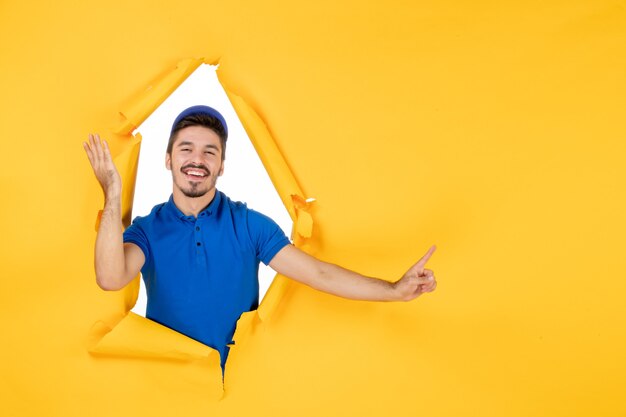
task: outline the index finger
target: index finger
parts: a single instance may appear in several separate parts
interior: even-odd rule
[[[436,249],[436,245],[432,245],[423,257],[419,259],[419,260],[416,264],[416,266],[420,269],[420,273],[422,271],[425,265],[432,255]]]

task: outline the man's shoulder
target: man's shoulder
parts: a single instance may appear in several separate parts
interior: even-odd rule
[[[231,211],[236,212],[244,213],[250,210],[247,206],[247,203],[240,201],[234,200],[229,197],[221,191],[217,191],[222,195],[220,197],[223,208],[226,208]]]
[[[166,202],[155,205],[151,210],[150,213],[142,216],[136,216],[133,220],[132,225],[144,225],[148,224],[152,222],[160,216],[167,202]]]
[[[272,218],[252,208],[248,207],[247,203],[245,202],[233,200],[223,193],[221,192],[221,204],[231,213],[232,217],[240,221],[243,221],[248,227],[252,227],[260,225],[275,225],[276,223]]]
[[[270,217],[248,206],[246,202],[232,200],[232,199],[222,193],[222,202],[235,216],[245,220],[246,224],[250,225],[269,224],[276,224],[276,222]]]

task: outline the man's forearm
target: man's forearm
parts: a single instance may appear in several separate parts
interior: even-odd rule
[[[105,196],[105,203],[100,222],[95,245],[95,263],[96,279],[99,286],[104,289],[109,290],[116,290],[122,287],[121,283],[125,268],[125,262],[123,242],[123,235],[121,217],[121,200],[120,193],[111,193]]]
[[[380,279],[365,276],[337,265],[324,262],[320,268],[318,278],[311,282],[309,285],[318,290],[346,298],[358,300],[381,301],[393,301],[397,299],[394,289],[394,283]]]
[[[318,290],[345,298],[360,300],[379,301],[385,301],[398,300],[398,296],[395,290],[395,284],[384,280],[364,276],[360,274],[337,265],[321,261],[302,251],[292,245],[288,245],[276,254],[270,265],[273,269],[282,274]]]

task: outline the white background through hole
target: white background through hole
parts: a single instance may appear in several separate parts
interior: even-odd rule
[[[291,234],[292,221],[235,112],[216,75],[217,67],[203,64],[195,71],[137,129],[142,137],[133,207],[133,217],[148,215],[154,205],[167,201],[172,191],[171,173],[165,167],[165,152],[172,124],[177,115],[183,110],[191,106],[201,104],[210,106],[218,110],[226,118],[229,134],[227,142],[224,174],[217,180],[217,188],[233,200],[246,202],[249,207],[267,215],[277,222],[289,238]],[[260,291],[260,300],[264,295],[275,274],[273,270],[261,263],[259,269]],[[147,298],[143,281],[138,300],[132,312],[145,316]]]

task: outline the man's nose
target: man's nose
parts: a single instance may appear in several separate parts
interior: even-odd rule
[[[204,157],[204,152],[202,151],[193,151],[191,155],[191,158],[192,162],[200,164],[203,163]]]

